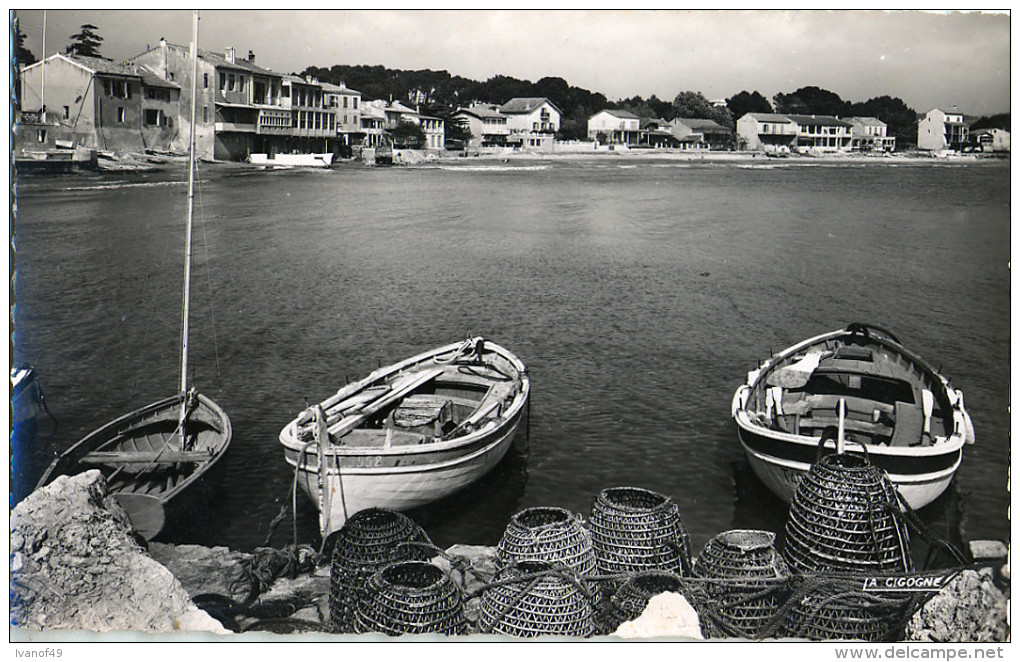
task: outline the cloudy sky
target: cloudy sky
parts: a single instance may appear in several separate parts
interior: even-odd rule
[[[550,75],[616,100],[637,95],[670,100],[681,90],[701,91],[708,98],[726,98],[743,90],[758,91],[768,98],[811,84],[832,91],[851,102],[886,95],[900,98],[917,111],[956,106],[966,114],[983,115],[1010,111],[1010,16],[972,12],[785,11],[585,10],[550,11],[528,10],[306,10],[298,11],[231,9],[201,11],[200,46],[211,51],[234,45],[240,55],[254,50],[257,64],[284,73],[299,72],[308,66],[375,64],[397,69],[433,69],[481,81],[498,74],[534,81]],[[104,40],[100,53],[112,59],[128,58],[165,39],[186,45],[191,36],[190,10],[120,10],[47,10],[45,54],[61,53],[82,24],[93,23]],[[43,10],[18,10],[27,46],[38,58],[42,53]]]

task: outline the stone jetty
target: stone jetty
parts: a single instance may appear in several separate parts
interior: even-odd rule
[[[30,495],[14,508],[10,518],[11,620],[13,637],[19,631],[73,630],[99,632],[186,633],[199,637],[257,631],[284,634],[328,632],[329,564],[316,566],[314,549],[295,548],[260,565],[275,568],[269,577],[253,572],[266,549],[248,553],[217,547],[147,543],[133,533],[127,514],[107,492],[106,482],[97,470],[61,478]],[[1008,570],[990,567],[980,570],[965,570],[914,614],[907,628],[908,641],[949,642],[1000,642],[1010,640],[1006,617],[1009,588]],[[652,599],[640,618],[623,623],[613,635],[619,638],[668,637],[678,639],[701,639],[697,615],[680,594],[664,593]],[[468,597],[493,580],[497,571],[497,553],[494,547],[454,545],[438,560]],[[468,598],[464,609],[469,624],[477,625],[480,609],[478,596]]]

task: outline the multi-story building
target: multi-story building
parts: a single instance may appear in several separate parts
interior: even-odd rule
[[[639,141],[640,145],[656,148],[672,147],[676,145],[677,141],[670,128],[669,123],[662,119],[658,118],[643,118],[640,118],[640,136]]]
[[[284,142],[284,150],[288,152],[334,152],[337,143],[336,112],[327,105],[327,96],[319,82],[313,78],[302,78],[292,75],[284,75],[282,79],[281,96],[281,106],[291,112],[291,130]]]
[[[501,147],[506,146],[510,131],[508,125],[508,117],[500,112],[496,105],[475,103],[467,107],[458,108],[452,116],[452,120],[462,124],[472,133],[467,146],[472,148],[489,147]]]
[[[732,130],[710,119],[676,118],[669,122],[669,127],[674,137],[684,145],[696,149],[724,150],[732,148],[734,140],[734,135]]]
[[[550,101],[543,97],[518,97],[510,100],[499,107],[499,111],[508,118],[507,122],[509,133],[507,142],[520,148],[541,151],[552,151],[555,133],[560,129],[561,111]]]
[[[436,117],[425,115],[419,115],[420,125],[425,136],[425,140],[424,149],[433,150],[443,150],[445,147],[445,123],[443,119]]]
[[[363,144],[368,147],[378,147],[383,143],[387,118],[384,109],[373,102],[367,102],[362,104],[360,117],[361,121],[361,128],[364,135]]]
[[[345,145],[352,146],[361,144],[366,135],[362,125],[361,92],[348,88],[342,83],[338,85],[322,82],[321,86],[326,100],[327,107],[332,109],[336,117],[336,131],[339,139]]]
[[[852,117],[844,120],[851,125],[851,149],[855,151],[869,152],[874,151],[885,151],[890,152],[895,150],[895,137],[887,136],[887,123],[873,117]]]
[[[627,110],[605,109],[591,116],[587,122],[587,136],[589,140],[596,140],[609,144],[615,144],[638,145],[641,136],[640,118]]]
[[[144,91],[142,77],[133,66],[118,64],[98,58],[55,54],[21,70],[21,111],[37,112],[44,118],[56,117],[60,127],[50,137],[60,134],[59,139],[71,142],[76,146],[105,150],[129,152],[145,150],[145,144],[142,133]]]
[[[281,105],[282,75],[254,65],[254,53],[250,52],[247,60],[236,57],[235,48],[226,48],[223,54],[198,50],[195,114],[196,152],[199,157],[226,160],[246,160],[252,152],[274,153],[281,150],[292,129],[291,111]],[[192,60],[190,47],[177,45],[161,40],[159,46],[132,58],[130,62],[146,67],[160,77],[181,87],[180,139],[186,141],[190,125],[192,102]]]
[[[948,150],[961,151],[968,142],[969,128],[964,121],[963,114],[956,112],[946,112],[936,108],[929,111],[918,123],[917,148],[922,149],[936,151]]]
[[[826,152],[848,151],[851,147],[851,127],[849,123],[832,116],[791,114],[786,116],[797,125],[797,134],[796,145],[797,149]]]
[[[767,113],[747,113],[738,119],[736,123],[739,146],[744,149],[765,151],[788,150],[796,146],[798,127],[793,121],[784,115]]]

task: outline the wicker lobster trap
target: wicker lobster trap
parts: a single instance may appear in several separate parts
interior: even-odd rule
[[[694,564],[694,577],[706,580],[700,588],[703,594],[699,602],[700,610],[721,634],[757,638],[772,623],[786,596],[785,586],[790,574],[787,564],[774,547],[775,534],[769,531],[737,529],[720,533],[708,542]]]
[[[613,632],[623,623],[637,618],[643,613],[651,598],[665,592],[683,593],[682,579],[676,574],[662,570],[645,570],[635,574],[628,579],[604,605],[599,620],[605,633]]]
[[[604,575],[615,575],[642,572],[648,570],[663,570],[683,575],[690,564],[689,540],[676,503],[669,497],[646,489],[634,487],[615,487],[603,490],[594,498],[588,523],[600,573]],[[618,587],[622,580],[615,583]]]
[[[526,638],[548,635],[557,635],[575,637],[589,637],[596,633],[596,599],[571,568],[543,561],[521,561],[512,563],[498,572],[493,583],[484,588],[481,597],[479,632]]]
[[[330,591],[329,595],[330,631],[337,633],[355,632],[357,606],[359,598],[369,580],[378,568],[394,559],[394,553],[399,551],[398,545],[405,543],[420,543],[431,544],[425,531],[407,516],[392,510],[373,508],[358,512],[350,518],[336,535],[330,570]]]
[[[356,610],[356,630],[360,633],[376,632],[392,635],[415,634],[434,634],[455,635],[464,633],[467,626],[460,589],[442,569],[428,562],[412,560],[387,564],[375,572],[359,595]]]
[[[500,566],[507,566],[514,562],[539,561],[565,565],[575,571],[582,580],[597,573],[597,561],[590,534],[583,525],[578,515],[559,507],[534,507],[520,511],[511,518],[497,547],[497,559]]]
[[[824,456],[814,463],[797,487],[786,524],[785,558],[793,570],[803,572],[830,570],[835,571],[909,571],[913,569],[907,526],[898,515],[898,498],[895,489],[885,472],[870,463],[867,457],[849,453],[839,453]]]
[[[785,636],[818,640],[859,640],[872,642],[900,641],[909,615],[929,596],[884,594],[863,591],[861,578],[855,575],[830,573],[826,575],[800,576],[795,583],[800,586],[794,591],[778,629]]]

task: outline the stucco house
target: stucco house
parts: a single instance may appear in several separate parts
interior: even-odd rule
[[[452,116],[452,120],[461,123],[470,131],[471,135],[467,146],[472,148],[489,147],[501,147],[506,145],[510,130],[508,124],[509,117],[499,111],[498,107],[492,104],[484,104],[478,103],[465,107],[458,108]]]
[[[593,115],[587,120],[587,136],[589,140],[598,140],[608,144],[618,144],[637,145],[640,140],[640,118],[629,111],[613,109],[605,109]]]
[[[552,151],[555,133],[559,131],[562,112],[551,101],[543,97],[516,97],[499,106],[499,112],[507,117],[507,125],[509,133],[507,142],[519,148],[541,151]]]
[[[736,123],[738,139],[742,148],[752,150],[772,151],[795,148],[799,129],[796,124],[785,115],[766,113],[747,113],[738,119]]]
[[[785,116],[796,124],[797,132],[796,147],[801,150],[828,152],[848,151],[851,146],[851,124],[833,116],[789,114]]]
[[[924,150],[939,151],[947,150],[962,151],[968,141],[969,131],[968,126],[964,121],[963,114],[955,111],[946,112],[936,108],[928,111],[918,123],[917,136],[917,147]]]
[[[670,129],[675,138],[683,144],[688,145],[692,144],[696,147],[717,150],[731,149],[734,141],[734,132],[728,128],[710,119],[676,118],[669,123]]]
[[[885,151],[890,152],[895,149],[896,138],[887,135],[887,123],[873,117],[852,117],[844,120],[851,125],[851,150],[867,152],[874,151]]]
[[[972,130],[970,133],[971,142],[975,145],[975,148],[983,152],[1010,152],[1010,132],[1006,130],[998,128]]]

